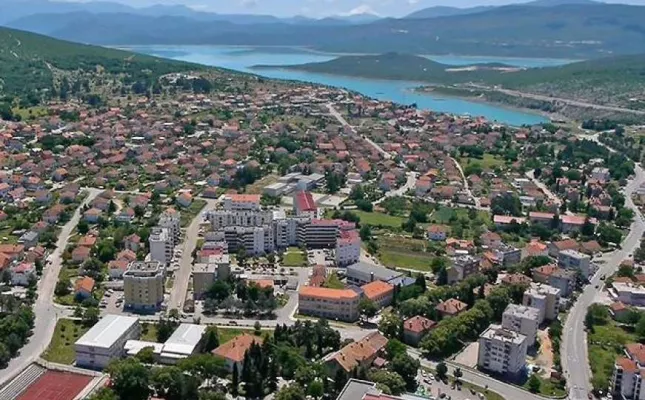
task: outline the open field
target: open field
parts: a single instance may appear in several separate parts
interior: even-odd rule
[[[379,259],[385,266],[392,267],[410,269],[426,272],[431,270],[430,265],[433,255],[425,251],[427,244],[425,240],[394,236],[382,236],[378,238],[379,248]]]
[[[478,163],[484,170],[493,170],[497,167],[502,166],[506,163],[502,158],[487,153],[484,154],[482,159],[469,157],[465,157],[459,158],[459,162],[463,169],[470,164]]]
[[[190,206],[187,208],[180,208],[180,221],[181,227],[187,227],[190,223],[200,212],[204,208],[207,203],[205,200],[199,199],[194,199]]]
[[[42,358],[48,361],[63,364],[71,365],[75,360],[74,342],[90,329],[82,325],[80,321],[76,321],[67,319],[62,319],[57,322],[53,337],[46,351],[42,354]]]
[[[264,187],[272,184],[278,182],[279,176],[271,174],[266,176],[250,185],[246,187],[245,193],[250,194],[262,194]]]
[[[368,212],[357,210],[352,210],[352,212],[359,216],[361,223],[373,226],[381,226],[389,228],[401,228],[401,224],[405,222],[405,218],[396,216],[392,216],[387,214],[375,212]]]
[[[306,266],[307,262],[307,257],[305,253],[301,249],[297,248],[289,248],[287,252],[284,253],[283,258],[282,264],[286,267],[299,267]]]
[[[638,342],[636,336],[632,333],[628,332],[611,322],[606,325],[598,325],[594,326],[593,332],[589,331],[588,343],[589,361],[592,372],[592,383],[595,388],[599,382],[607,386],[611,379],[616,358],[624,354],[623,346],[628,343],[633,342]]]

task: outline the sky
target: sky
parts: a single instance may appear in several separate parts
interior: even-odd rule
[[[423,8],[433,6],[450,6],[462,8],[481,5],[500,5],[524,2],[529,0],[389,0],[64,0],[68,1],[114,1],[137,7],[143,7],[158,4],[182,4],[197,10],[227,14],[235,13],[246,14],[260,14],[282,16],[304,15],[310,17],[322,17],[338,15],[348,15],[368,13],[386,17],[400,17]],[[645,5],[645,0],[607,0],[604,2]]]

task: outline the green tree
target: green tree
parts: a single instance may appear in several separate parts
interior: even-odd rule
[[[115,362],[110,365],[107,370],[110,376],[111,384],[112,388],[119,398],[133,400],[147,400],[150,394],[150,370],[137,360],[133,358]]]
[[[301,385],[295,384],[285,386],[277,392],[275,396],[275,400],[306,400],[306,395],[304,390]]]
[[[323,383],[319,380],[315,380],[309,384],[307,388],[307,394],[315,399],[320,399],[324,394],[324,388]]]
[[[373,301],[366,298],[362,298],[359,302],[358,308],[361,315],[367,319],[371,318],[375,316],[379,309],[377,305]]]
[[[406,353],[397,355],[390,363],[389,368],[393,371],[400,375],[406,383],[408,390],[412,391],[416,388],[417,382],[416,380],[419,367],[420,367],[420,362],[410,356]]]
[[[437,365],[436,369],[436,373],[440,380],[445,380],[447,377],[448,368],[444,362],[439,362]]]
[[[119,400],[116,393],[110,388],[106,387],[103,387],[98,390],[88,397],[85,399],[90,400]]]
[[[453,377],[454,377],[456,382],[459,382],[461,377],[463,376],[463,373],[461,369],[462,368],[456,367],[453,373]]]
[[[195,377],[185,374],[176,366],[157,368],[152,370],[150,380],[151,385],[157,395],[167,400],[174,400],[193,399],[198,397],[198,391],[199,383]]]
[[[209,353],[220,345],[218,330],[216,326],[208,326],[204,334],[203,342],[202,347],[202,352]]]
[[[386,346],[386,354],[388,359],[391,360],[400,355],[406,354],[407,348],[402,342],[397,339],[390,339]]]
[[[406,391],[406,383],[403,379],[398,373],[390,371],[384,370],[371,370],[368,374],[368,379],[373,382],[382,384],[388,388],[391,395],[398,396]]]
[[[94,307],[88,307],[84,312],[82,319],[82,322],[85,326],[90,327],[97,323],[100,317],[100,312],[98,308]]]
[[[77,227],[78,232],[83,235],[87,234],[87,233],[89,230],[89,226],[88,222],[83,219],[81,219],[78,224]]]
[[[530,392],[535,393],[539,393],[541,387],[541,383],[538,377],[534,374],[533,373],[529,379],[527,384]]]
[[[155,361],[154,347],[150,346],[149,346],[142,349],[137,353],[136,357],[141,363],[148,364],[153,364]]]
[[[391,339],[395,338],[399,338],[402,334],[401,329],[403,321],[397,314],[389,312],[382,314],[381,320],[379,324],[379,331],[383,333],[387,337]]]

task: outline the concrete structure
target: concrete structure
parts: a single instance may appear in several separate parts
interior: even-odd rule
[[[298,306],[299,313],[333,320],[339,320],[353,322],[357,320],[359,316],[359,312],[358,307],[360,299],[359,294],[354,291],[347,289],[332,289],[307,286],[301,286],[298,296],[299,301]]]
[[[270,225],[258,227],[258,226],[253,227],[231,226],[224,229],[225,236],[229,252],[235,252],[243,247],[248,255],[257,256],[275,251],[274,229]]]
[[[610,172],[608,168],[600,167],[594,167],[591,173],[591,178],[602,182],[606,182],[610,180],[611,178]]]
[[[165,228],[155,227],[151,229],[149,238],[150,258],[151,260],[160,262],[165,265],[169,264],[172,260],[174,245],[173,239],[169,230]]]
[[[199,352],[203,335],[207,328],[205,325],[201,325],[182,323],[164,343],[160,356],[160,361],[165,364],[174,364],[180,360],[196,354]]]
[[[464,255],[453,258],[453,265],[447,268],[448,284],[453,284],[461,281],[472,275],[476,274],[479,270],[480,261],[479,259],[469,255]]]
[[[174,246],[180,245],[181,239],[181,226],[180,213],[173,209],[169,209],[162,213],[158,222],[157,226],[164,228],[168,230]]]
[[[639,284],[619,282],[614,282],[612,284],[617,300],[625,304],[635,306],[645,306],[645,288]]]
[[[335,256],[337,266],[341,267],[358,262],[360,260],[361,246],[361,239],[358,232],[354,229],[349,231],[341,231],[336,243]]]
[[[558,265],[563,268],[567,269],[578,270],[582,273],[582,276],[586,279],[590,278],[591,272],[591,258],[587,255],[575,250],[571,249],[567,249],[559,252],[558,257]]]
[[[382,267],[362,262],[358,262],[347,266],[346,271],[347,282],[350,284],[361,285],[377,280],[388,282],[403,275],[402,273]]]
[[[551,286],[560,289],[560,293],[562,297],[567,297],[571,295],[575,289],[577,284],[577,275],[576,271],[570,270],[565,270],[558,267],[547,279],[547,283]]]
[[[87,332],[75,342],[76,362],[76,366],[93,369],[104,369],[112,360],[120,358],[123,354],[124,346],[127,340],[138,338],[141,330],[137,317],[108,314],[97,323]]]
[[[131,262],[123,276],[124,284],[124,308],[144,312],[153,312],[159,309],[164,299],[164,270],[160,263],[155,261],[147,262]]]
[[[224,196],[223,201],[223,206],[225,210],[260,210],[261,200],[261,195],[245,194],[232,194]]]
[[[406,344],[417,347],[424,335],[430,331],[436,326],[436,322],[424,317],[420,316],[415,316],[405,321],[403,327],[403,340]]]
[[[10,269],[11,275],[11,284],[15,286],[22,286],[27,287],[29,284],[31,279],[36,279],[36,271],[34,263],[23,262]]]
[[[306,191],[299,191],[294,194],[293,202],[294,212],[296,216],[303,216],[311,218],[317,218],[317,208],[315,202],[311,193]]]
[[[534,345],[536,340],[540,316],[540,310],[532,307],[524,306],[513,304],[509,304],[505,310],[502,317],[502,327],[506,329],[520,333],[526,337],[527,346],[530,347]]]
[[[492,250],[496,256],[503,266],[506,267],[512,266],[520,263],[522,256],[522,251],[519,249],[512,246],[501,243],[496,249]]]
[[[513,377],[520,376],[524,371],[526,362],[527,348],[527,341],[525,336],[519,333],[506,329],[499,325],[492,324],[480,335],[479,342],[479,350],[477,363],[478,367],[490,372]]]
[[[217,265],[213,264],[195,264],[192,269],[193,279],[193,298],[197,300],[202,299],[205,293],[210,289],[213,284],[217,279]]]
[[[377,280],[369,283],[361,287],[362,290],[365,297],[373,302],[380,308],[386,307],[390,305],[393,300],[394,290],[394,286],[388,283],[381,281]]]
[[[229,227],[258,227],[270,225],[274,219],[274,212],[266,210],[213,210],[208,213],[207,217],[214,231]]]
[[[560,290],[545,284],[531,283],[531,286],[524,292],[522,305],[535,308],[539,310],[539,324],[546,320],[555,320],[557,317],[559,312],[560,294]]]
[[[610,384],[611,392],[615,398],[626,400],[641,400],[645,399],[645,345],[635,343],[625,344],[625,356],[619,357],[615,360],[614,370]]]

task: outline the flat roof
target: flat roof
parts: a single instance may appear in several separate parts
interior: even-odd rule
[[[203,325],[199,325],[183,323],[177,328],[164,344],[162,352],[165,353],[172,353],[186,355],[191,355],[201,339],[207,327]]]
[[[79,339],[74,343],[78,345],[105,348],[109,348],[131,328],[135,324],[137,324],[139,319],[137,317],[109,314],[104,317]]]

